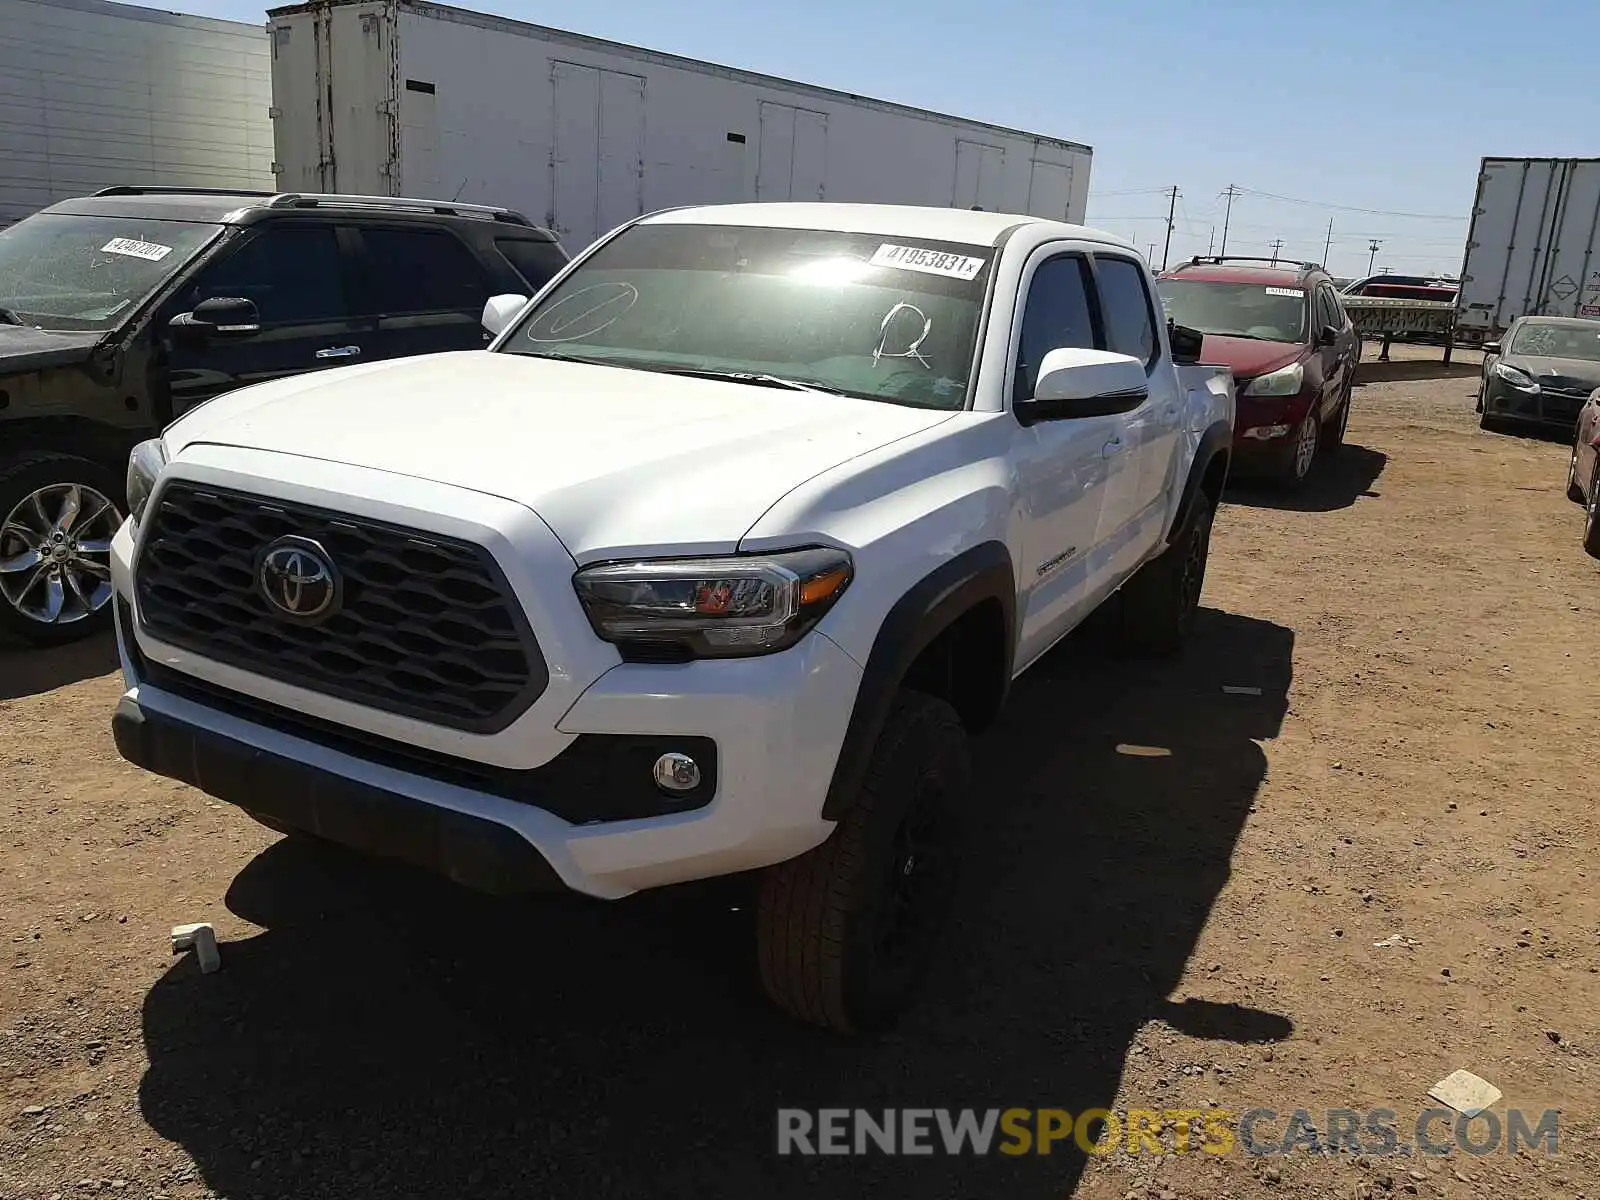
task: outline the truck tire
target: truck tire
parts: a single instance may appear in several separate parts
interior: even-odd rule
[[[104,465],[75,455],[42,452],[27,454],[0,465],[0,631],[39,647],[78,641],[109,628],[111,622],[110,541],[123,520],[122,482]]]
[[[954,709],[942,699],[904,689],[895,698],[873,750],[861,791],[828,840],[800,857],[769,867],[762,878],[757,906],[757,948],[762,986],[775,1004],[795,1018],[842,1034],[884,1029],[909,1007],[934,950],[955,888],[958,804],[970,780],[970,761],[966,734]]]
[[[1144,565],[1122,588],[1119,597],[1122,642],[1127,649],[1139,654],[1170,654],[1180,649],[1191,631],[1198,612],[1208,557],[1214,511],[1204,490],[1196,492],[1181,528],[1159,556]]]

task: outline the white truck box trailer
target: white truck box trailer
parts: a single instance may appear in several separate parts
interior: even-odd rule
[[[1092,149],[1085,145],[419,0],[322,0],[269,10],[277,183],[279,190],[394,195],[506,205],[555,230],[571,252],[639,214],[674,206],[735,201],[821,200],[916,204],[1006,210],[1081,222],[1086,210]]]
[[[1470,343],[1497,338],[1517,316],[1527,314],[1560,315],[1600,319],[1600,159],[1485,157],[1481,163],[1457,302],[1456,339]]]
[[[8,225],[51,203],[119,184],[265,189],[273,186],[270,44],[262,26],[182,15],[99,0],[5,0],[0,48],[0,225]]]

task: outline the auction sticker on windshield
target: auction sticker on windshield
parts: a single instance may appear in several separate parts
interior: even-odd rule
[[[939,251],[893,244],[881,244],[870,259],[872,265],[913,271],[964,280],[974,279],[986,264],[985,259]]]
[[[1295,298],[1302,297],[1303,293],[1298,289],[1268,286],[1264,289],[1267,295]]]
[[[172,247],[130,238],[114,238],[100,249],[105,252],[132,257],[154,262],[159,261],[171,252]]]

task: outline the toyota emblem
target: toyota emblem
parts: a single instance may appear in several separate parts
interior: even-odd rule
[[[279,615],[303,621],[314,621],[327,616],[340,600],[340,577],[328,554],[317,542],[302,537],[284,536],[270,544],[261,557],[257,573],[258,586],[269,607]]]

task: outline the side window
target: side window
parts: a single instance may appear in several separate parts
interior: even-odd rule
[[[367,251],[366,285],[368,290],[365,307],[372,312],[387,314],[438,312],[469,312],[477,316],[490,295],[489,286],[474,255],[453,235],[441,229],[381,227],[362,227],[359,233]]]
[[[1096,344],[1087,263],[1081,256],[1070,255],[1051,259],[1039,265],[1031,281],[1024,306],[1013,390],[1013,402],[1032,398],[1040,362],[1050,350],[1067,347],[1094,348]]]
[[[1158,346],[1150,298],[1142,269],[1130,260],[1100,257],[1096,263],[1101,301],[1106,329],[1107,349],[1134,357],[1149,365],[1153,364]]]
[[[234,252],[205,268],[184,297],[183,306],[187,310],[204,300],[219,297],[242,297],[255,302],[264,326],[342,319],[349,314],[336,231],[331,226],[290,224],[286,222],[265,225]]]
[[[497,239],[495,245],[528,286],[530,295],[538,290],[566,265],[567,259],[557,246],[547,241],[523,239]]]
[[[1322,301],[1323,312],[1319,322],[1319,328],[1323,325],[1331,325],[1337,329],[1342,330],[1345,323],[1344,313],[1332,288],[1324,283],[1319,289],[1319,295]]]

